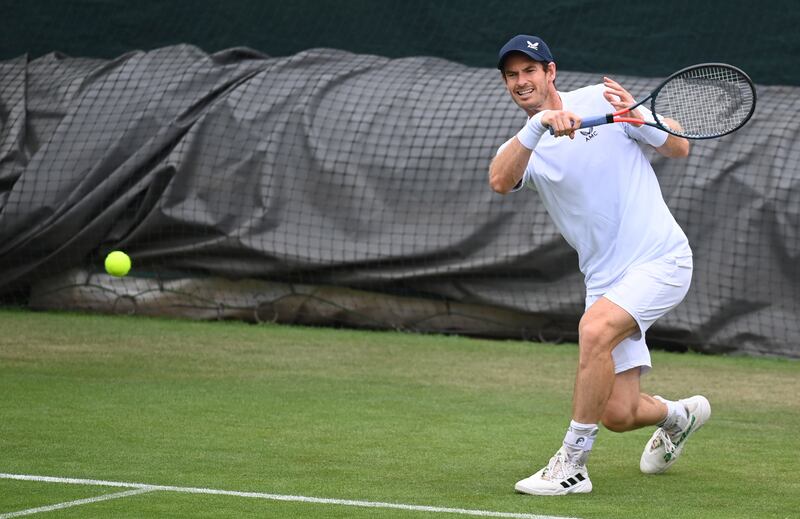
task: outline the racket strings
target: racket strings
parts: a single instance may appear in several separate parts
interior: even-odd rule
[[[679,123],[683,129],[677,133],[689,137],[705,137],[722,135],[733,131],[746,122],[750,115],[755,101],[755,97],[752,85],[746,77],[736,70],[719,66],[705,66],[688,70],[685,73],[675,77],[663,86],[654,100],[655,110],[659,115],[673,119]]]

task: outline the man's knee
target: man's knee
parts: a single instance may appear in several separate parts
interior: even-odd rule
[[[585,312],[579,323],[579,343],[581,354],[589,357],[609,354],[618,343],[636,330],[636,322],[625,310],[602,297]]]
[[[609,355],[616,344],[614,344],[614,330],[601,318],[587,318],[585,315],[579,324],[579,346],[581,358],[589,359],[601,355]]]
[[[634,422],[635,412],[622,406],[614,405],[607,405],[603,415],[601,421],[605,428],[614,432],[623,432],[631,430]]]

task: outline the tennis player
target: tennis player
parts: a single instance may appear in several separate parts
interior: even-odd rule
[[[601,422],[610,431],[622,432],[655,425],[657,429],[645,446],[640,462],[640,471],[650,474],[663,472],[677,460],[688,438],[710,418],[710,403],[699,395],[675,401],[640,393],[640,377],[652,367],[644,333],[655,321],[680,303],[688,291],[693,268],[692,253],[686,236],[666,206],[654,172],[642,148],[651,147],[670,159],[688,156],[690,142],[649,126],[619,123],[578,130],[581,114],[594,115],[609,113],[636,104],[632,96],[620,84],[606,77],[603,83],[563,93],[556,89],[557,65],[546,43],[538,37],[519,34],[500,49],[498,67],[511,98],[529,117],[526,125],[499,149],[489,168],[490,187],[501,195],[526,187],[538,191],[539,197],[566,241],[576,250],[586,286],[585,312],[579,323],[579,363],[574,387],[572,417],[561,447],[544,468],[515,484],[517,492],[538,495],[556,495],[591,492],[592,486],[586,465]],[[654,116],[641,106],[631,116],[645,120]],[[665,119],[675,129],[678,122]]]

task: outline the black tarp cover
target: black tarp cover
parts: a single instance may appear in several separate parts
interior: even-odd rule
[[[581,315],[583,302],[582,280],[574,253],[558,235],[532,191],[502,197],[489,190],[485,175],[494,150],[524,124],[524,114],[509,101],[495,69],[472,68],[432,57],[394,59],[316,48],[290,57],[270,58],[247,49],[232,49],[211,55],[186,45],[128,54],[113,60],[79,59],[53,53],[31,61],[24,57],[0,63],[0,295],[23,292],[44,275],[97,264],[111,247],[131,252],[139,269],[225,278],[292,281],[397,294],[408,293],[562,319]],[[690,159],[675,162],[652,157],[666,200],[689,237],[695,254],[695,277],[687,300],[654,327],[654,332],[700,350],[800,357],[800,278],[800,148],[796,143],[800,97],[797,87],[760,87],[757,113],[745,129],[721,139],[695,143]],[[565,91],[602,80],[596,74],[559,71],[558,87]],[[658,79],[620,77],[621,82],[640,95],[658,84]]]

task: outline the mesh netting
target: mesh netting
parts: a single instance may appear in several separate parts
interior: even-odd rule
[[[436,57],[390,57],[318,47],[276,58],[248,48],[233,48],[210,54],[190,44],[124,53],[112,59],[66,56],[55,52],[0,61],[0,296],[3,301],[41,308],[71,308],[207,318],[233,318],[434,331],[555,340],[574,339],[585,296],[576,255],[562,239],[532,192],[500,196],[488,189],[487,169],[496,149],[525,123],[524,114],[511,102],[493,62],[475,67]],[[800,150],[795,143],[800,97],[797,86],[758,86],[759,108],[745,128],[724,138],[694,143],[689,159],[669,160],[650,154],[668,204],[689,237],[696,258],[693,285],[685,301],[649,331],[651,344],[799,357],[800,269]],[[103,257],[116,248],[132,256],[133,270],[127,278],[112,278],[103,272]],[[602,74],[560,68],[557,85],[565,91],[602,81]],[[662,79],[616,73],[612,75],[640,99]],[[494,35],[493,53],[509,35]]]

